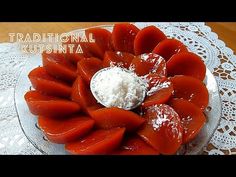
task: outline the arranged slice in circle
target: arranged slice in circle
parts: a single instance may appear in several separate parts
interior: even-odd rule
[[[209,93],[203,81],[206,74],[206,67],[201,57],[189,51],[183,43],[176,39],[167,39],[166,35],[156,26],[148,26],[140,30],[132,23],[114,24],[112,32],[104,28],[94,27],[77,32],[71,32],[67,42],[61,42],[68,51],[49,53],[46,49],[42,54],[43,67],[38,67],[32,70],[28,76],[35,90],[27,92],[24,97],[31,113],[38,116],[39,127],[51,143],[65,144],[65,150],[72,154],[91,155],[95,154],[132,155],[143,155],[176,154],[182,144],[187,144],[197,137],[206,122],[206,118],[203,112],[209,103]],[[121,101],[123,109],[116,107],[104,107],[95,98],[98,94],[100,98],[106,97],[108,103],[119,102],[123,98],[130,101]],[[107,72],[91,85],[91,88],[98,88],[90,92],[90,81],[96,72],[107,67],[115,70],[111,73]],[[139,100],[143,102],[131,110],[124,110],[135,101],[132,100]],[[131,88],[143,88],[143,92]],[[143,101],[140,95],[146,96]]]
[[[182,142],[182,138],[183,128],[181,124],[180,119],[178,115],[174,110],[174,109],[169,106],[164,104],[159,104],[161,105],[156,105],[149,107],[146,111],[144,115],[145,120],[147,121],[145,123],[137,133],[141,138],[162,154],[175,154],[179,148]]]
[[[134,51],[135,55],[139,55],[144,53],[148,53],[152,52],[156,45],[163,40],[167,38],[166,37],[164,33],[156,27],[154,26],[148,26],[139,31],[136,36],[134,42]]]
[[[194,77],[200,80],[204,80],[206,72],[206,67],[204,63],[201,58],[197,55],[193,53],[189,52],[182,52],[172,56],[167,62],[166,67],[167,65],[167,71],[169,76],[180,75],[185,75]]]
[[[134,54],[134,41],[135,37],[139,31],[139,30],[135,25],[126,23],[128,24],[115,24],[113,28],[112,35],[112,42],[113,46],[116,51],[127,52]]]
[[[77,70],[79,75],[82,76],[82,77],[87,84],[89,84],[93,75],[99,70],[102,69],[102,61],[100,59],[93,57],[89,58],[87,58],[82,60],[78,62],[77,66]]]
[[[118,148],[122,140],[124,132],[125,132],[125,128],[112,128],[114,129],[104,130],[97,130],[93,132],[85,137],[79,140],[69,143],[65,145],[65,149],[72,154],[89,155],[107,154],[111,152],[115,149]]]
[[[88,28],[90,29],[86,29],[85,32],[87,39],[89,40],[87,44],[86,44],[88,49],[93,56],[96,57],[100,58],[102,59],[104,55],[105,51],[110,50],[112,50],[111,38],[111,34],[108,30],[100,28]]]
[[[187,143],[196,137],[197,135],[200,131],[206,121],[206,119],[201,109],[192,103],[186,100],[182,99],[172,99],[170,102],[170,106],[177,112],[180,117],[181,121],[182,124],[184,129],[183,134],[183,143]]]
[[[166,80],[170,80],[168,79],[164,76],[160,76],[159,74],[155,73],[150,73],[148,74],[143,78],[146,80],[146,81],[148,85],[147,90],[147,91],[151,92],[151,89],[152,91],[155,87],[157,85],[162,81],[164,82]]]
[[[63,97],[70,97],[72,89],[69,85],[53,77],[46,72],[45,68],[41,67],[37,67],[30,72],[28,76],[32,84],[32,85],[36,90],[49,95]]]
[[[36,91],[28,91],[25,95],[24,97],[30,110],[32,114],[37,115],[52,117],[61,117],[73,114],[79,111],[81,106],[76,103],[65,99],[62,99],[55,97],[43,95],[40,92]]]
[[[90,118],[85,116],[77,115],[79,116],[75,116],[62,119],[57,119],[49,117],[41,116],[39,116],[38,121],[39,126],[43,131],[49,140],[55,143],[57,143],[61,144],[70,142],[75,140],[83,136],[89,132],[92,128],[94,124],[94,121]]]
[[[130,68],[134,70],[135,73],[139,76],[143,76],[150,73],[155,73],[159,75],[159,77],[164,76],[166,76],[166,63],[163,57],[160,56],[156,54],[152,53],[144,53],[144,54],[137,56],[134,57],[131,63]]]
[[[134,58],[134,55],[130,53],[117,51],[116,52],[112,51],[106,51],[104,55],[103,63],[103,67],[118,66],[120,66],[128,69],[131,63],[133,58]]]
[[[76,63],[84,59],[86,57],[82,56],[84,55],[80,53],[76,53],[75,51],[71,53],[68,51],[65,55],[65,59],[69,61],[76,66],[78,64]]]
[[[85,112],[90,114],[90,110],[91,111],[98,109],[103,107],[101,105],[97,103],[96,99],[95,99],[90,91],[88,86],[84,81],[81,76],[78,76],[73,85],[72,88],[71,100],[76,102],[79,103],[79,104]]]
[[[82,48],[79,48],[79,43],[78,43],[74,41],[73,42],[71,41],[72,35],[67,38],[69,38],[68,41],[63,43],[63,46],[67,47],[66,48],[66,53],[64,55],[65,59],[67,60],[76,66],[77,62],[82,60],[86,57],[85,56],[87,57],[83,50],[81,51],[77,50],[83,48],[80,46]],[[75,38],[74,36],[73,38]]]
[[[121,145],[121,147],[112,154],[119,155],[158,155],[159,153],[158,151],[153,148],[141,139],[140,137],[136,136],[131,136],[133,137],[129,137],[126,139],[124,141]]]
[[[166,39],[162,41],[153,49],[153,51],[152,52],[157,54],[161,56],[167,61],[175,54],[183,52],[187,52],[188,50],[184,44],[178,40],[176,39]]]
[[[66,82],[73,82],[76,78],[77,74],[76,73],[76,66],[75,66],[67,60],[63,54],[52,53],[48,54],[45,52],[43,52],[42,55],[43,61],[43,65],[47,72],[48,73],[53,76],[60,79],[64,80]]]
[[[147,96],[141,106],[145,108],[156,104],[162,104],[167,102],[172,95],[173,91],[173,85],[170,80],[165,77],[158,77],[157,74],[149,74],[147,78],[149,81],[149,89],[147,93]]]
[[[112,108],[104,108],[98,109],[94,111],[91,113],[91,117],[95,120],[95,125],[100,128],[107,129],[117,127],[125,127],[127,131],[133,131],[137,129],[140,125],[144,123],[145,119],[144,119],[135,113],[133,112],[118,108],[114,107],[110,107]]]
[[[203,110],[207,107],[209,100],[209,94],[207,89],[203,82],[193,77],[181,75],[179,75],[171,78],[172,84],[173,82],[174,93],[173,97],[176,98],[182,98],[187,100],[193,103]]]

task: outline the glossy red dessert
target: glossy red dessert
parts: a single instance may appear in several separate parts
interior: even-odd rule
[[[65,150],[73,154],[105,154],[128,155],[146,155],[175,154],[182,144],[186,144],[195,138],[198,134],[206,121],[206,119],[203,113],[208,104],[208,91],[203,82],[206,72],[206,67],[199,56],[189,51],[185,45],[176,39],[168,39],[162,31],[154,26],[150,26],[140,29],[132,24],[124,23],[126,24],[116,24],[111,32],[105,29],[99,28],[91,28],[85,30],[85,36],[93,35],[95,42],[91,43],[71,42],[71,39],[67,44],[81,45],[84,54],[70,53],[63,54],[55,53],[49,54],[45,52],[42,53],[43,66],[33,69],[29,74],[29,78],[35,91],[28,91],[25,95],[25,99],[32,114],[37,115],[39,125],[49,140],[55,143],[65,144]],[[147,83],[146,96],[144,100],[140,106],[132,110],[126,110],[116,107],[105,107],[97,102],[90,89],[90,83],[91,79],[96,72],[106,67],[112,67],[114,66],[123,67],[133,72]]]

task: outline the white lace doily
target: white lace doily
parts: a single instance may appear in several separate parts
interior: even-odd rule
[[[217,34],[211,32],[211,28],[202,23],[135,23],[138,27],[142,28],[149,25],[157,25],[167,36],[174,37],[178,39],[188,46],[189,49],[201,56],[207,66],[215,76],[219,86],[222,103],[222,115],[220,123],[209,144],[204,150],[204,154],[236,154],[236,56],[234,55],[232,50],[225,46],[224,42],[218,39]],[[17,116],[14,103],[14,89],[19,75],[25,63],[33,55],[27,54],[23,54],[17,44],[1,43],[0,46],[0,154],[41,154],[27,139],[21,129]]]

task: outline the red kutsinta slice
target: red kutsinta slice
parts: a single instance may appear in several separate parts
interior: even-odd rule
[[[193,53],[189,52],[182,52],[172,56],[167,62],[166,66],[167,68],[168,76],[181,75],[185,75],[194,77],[202,81],[204,80],[206,72],[206,67],[204,63],[201,58],[197,55]]]
[[[125,127],[128,132],[133,131],[137,129],[140,125],[144,123],[145,119],[144,119],[135,113],[131,111],[126,110],[115,107],[110,107],[112,108],[102,108],[91,112],[91,116],[95,121],[95,125],[100,128],[107,129],[117,127]]]
[[[183,52],[187,52],[188,50],[186,46],[181,42],[175,39],[166,39],[162,41],[153,49],[153,51],[152,52],[157,54],[161,56],[167,61],[175,54]]]
[[[38,121],[39,126],[43,131],[49,140],[55,143],[63,144],[66,143],[73,141],[83,136],[89,132],[92,128],[94,124],[94,121],[90,118],[85,116],[79,115],[77,116],[67,117],[63,119],[57,119],[49,117],[41,116],[39,116]]]
[[[148,80],[149,86],[147,93],[147,95],[144,101],[141,106],[144,108],[147,107],[151,106],[155,104],[162,104],[167,102],[172,95],[173,91],[173,85],[171,81],[168,78],[164,77],[159,77],[159,75],[155,74],[148,74],[146,78]]]
[[[76,66],[78,61],[82,60],[86,57],[85,56],[87,57],[89,56],[86,56],[86,52],[85,54],[83,50],[81,51],[77,49],[81,49],[79,45],[79,41],[77,44],[77,40],[78,42],[80,38],[79,37],[74,35],[75,34],[72,34],[68,36],[68,41],[63,43],[63,45],[66,45],[66,53],[64,55],[65,59],[69,61]]]
[[[124,132],[125,132],[125,128],[112,128],[114,129],[104,130],[97,130],[92,132],[92,133],[81,139],[67,144],[65,145],[65,149],[69,152],[73,154],[88,155],[98,155],[107,154],[111,152],[115,149],[118,148],[122,140]]]
[[[134,42],[134,49],[135,55],[139,55],[144,53],[148,53],[152,52],[155,46],[160,42],[165,39],[166,39],[166,37],[164,33],[156,27],[154,26],[148,26],[139,31],[136,36]]]
[[[103,63],[103,67],[118,66],[123,67],[128,69],[131,63],[133,58],[134,58],[134,55],[130,53],[117,51],[116,52],[110,51],[106,51],[104,56]]]
[[[102,69],[102,61],[100,59],[93,57],[89,58],[87,58],[82,60],[78,62],[77,67],[78,74],[82,77],[87,84],[89,84],[93,75],[99,70]]]
[[[175,154],[179,148],[182,142],[182,138],[183,128],[181,124],[180,119],[178,115],[174,110],[174,109],[169,106],[164,104],[159,104],[161,105],[155,105],[148,108],[147,109],[144,115],[144,117],[146,120],[145,124],[137,132],[140,137],[155,149],[162,154]]]
[[[86,36],[89,41],[85,44],[90,53],[95,57],[97,57],[101,59],[103,59],[105,51],[110,50],[112,50],[111,37],[111,32],[108,31],[108,30],[101,28],[88,28],[90,29],[86,29],[85,32]]]
[[[134,41],[135,37],[139,31],[139,30],[135,25],[131,24],[115,24],[112,33],[112,43],[115,50],[116,51],[126,52],[134,54]]]
[[[43,95],[40,92],[36,91],[28,91],[25,95],[24,97],[30,110],[32,114],[37,115],[39,115],[51,117],[61,117],[70,115],[78,112],[79,110],[80,112],[80,105],[74,102],[56,97]]]
[[[187,100],[193,103],[203,110],[207,107],[209,100],[209,94],[207,89],[203,82],[193,77],[181,75],[177,75],[169,79],[172,81],[174,90],[174,94],[173,97],[176,98],[182,98]]]
[[[140,137],[136,136],[130,136],[132,137],[127,137],[121,145],[121,147],[113,153],[111,154],[120,155],[159,155],[159,152],[157,151],[141,139]]]
[[[152,53],[145,53],[139,56],[135,56],[132,61],[130,66],[130,70],[134,70],[134,71],[138,76],[142,76],[146,75],[150,73],[155,73],[159,75],[159,77],[164,76],[166,76],[166,63],[163,57],[160,56],[156,54]]]
[[[172,99],[169,104],[178,114],[179,115],[184,129],[183,134],[183,142],[184,144],[189,142],[190,141],[195,138],[200,131],[206,121],[206,119],[201,109],[192,103],[186,100],[182,99]]]
[[[82,78],[81,76],[78,76],[73,85],[72,88],[71,100],[76,102],[79,103],[79,104],[86,113],[90,114],[90,112],[103,107],[101,104],[97,103],[96,99],[95,99],[90,91],[88,86]]]
[[[60,79],[70,83],[74,81],[75,80],[77,76],[76,71],[76,66],[75,66],[67,60],[63,54],[52,53],[48,54],[45,52],[43,52],[42,55],[43,61],[43,65],[47,72],[48,73],[53,76]]]
[[[32,84],[32,85],[36,90],[49,95],[61,97],[66,97],[66,98],[70,97],[72,89],[67,83],[65,83],[58,79],[56,79],[50,75],[46,72],[45,68],[41,67],[37,67],[30,72],[28,76]]]
[[[79,53],[77,53],[74,51],[70,53],[69,50],[65,55],[66,60],[70,61],[73,65],[77,66],[77,62],[78,62],[84,59],[85,57],[84,58],[83,54]]]

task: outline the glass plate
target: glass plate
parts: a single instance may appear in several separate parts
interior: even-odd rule
[[[31,114],[26,103],[24,99],[24,94],[32,88],[31,84],[28,78],[28,73],[33,69],[38,66],[42,66],[41,55],[34,55],[27,61],[19,77],[15,90],[15,104],[20,124],[23,131],[26,136],[33,145],[40,151],[44,154],[49,154],[53,155],[58,154],[68,154],[64,149],[64,145],[52,143],[47,140],[42,131],[38,128],[37,121],[37,117]],[[181,147],[177,154],[186,154],[190,155],[201,154],[203,149],[208,143],[218,125],[219,121],[221,117],[221,103],[217,83],[212,73],[207,69],[206,76],[204,80],[209,93],[209,104],[205,112],[204,112],[207,118],[207,121],[201,131],[195,139],[191,142]],[[111,31],[112,26],[100,26]],[[84,28],[80,30],[73,31],[69,33],[79,32],[83,32]]]

